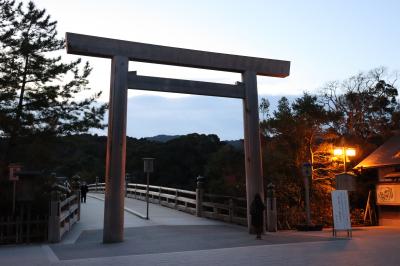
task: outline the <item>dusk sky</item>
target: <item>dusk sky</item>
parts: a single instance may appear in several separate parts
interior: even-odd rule
[[[280,96],[285,95],[300,95],[303,91],[316,92],[328,81],[344,79],[361,71],[366,71],[383,65],[391,71],[400,71],[400,55],[398,47],[400,42],[400,2],[395,0],[391,1],[322,1],[291,1],[287,0],[275,1],[215,1],[153,1],[115,0],[111,1],[95,0],[34,0],[38,7],[47,9],[52,18],[58,21],[58,31],[61,37],[67,32],[72,32],[160,45],[292,61],[290,77],[284,79],[263,77],[257,77],[260,97]],[[193,132],[219,135],[221,139],[236,139],[243,138],[242,116],[242,104],[240,100],[222,98],[141,92],[129,90],[127,136],[143,137],[161,134],[185,134]],[[228,83],[234,83],[240,80],[239,74],[130,62],[130,70],[136,70],[139,75],[143,75]],[[108,101],[111,60],[98,58],[84,57],[94,68],[90,81],[93,91],[103,90],[102,101]],[[65,55],[67,59],[76,59],[75,55]]]

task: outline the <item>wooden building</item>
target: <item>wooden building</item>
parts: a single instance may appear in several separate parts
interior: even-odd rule
[[[389,139],[374,151],[356,166],[353,168],[362,172],[365,171],[369,171],[375,181],[375,188],[376,204],[378,208],[379,225],[396,225],[400,226],[400,134],[396,134]]]

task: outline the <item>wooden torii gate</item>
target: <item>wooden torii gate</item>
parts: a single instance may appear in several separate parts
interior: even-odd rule
[[[110,243],[123,241],[124,204],[124,194],[126,147],[127,88],[133,89],[180,93],[225,97],[243,99],[244,135],[244,142],[248,225],[250,231],[250,205],[257,192],[264,198],[261,154],[259,134],[259,120],[257,82],[257,75],[286,78],[290,71],[290,62],[286,61],[233,55],[155,45],[70,33],[66,33],[67,53],[88,56],[107,58],[112,59],[109,110],[109,115],[105,179],[106,180],[103,243]],[[153,77],[139,76],[134,72],[128,72],[128,61],[134,61],[232,72],[241,73],[243,80],[234,85]]]

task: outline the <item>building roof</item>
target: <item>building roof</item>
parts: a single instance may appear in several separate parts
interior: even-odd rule
[[[356,166],[355,165],[354,169],[365,168],[376,168],[386,166],[400,165],[400,135],[396,134],[379,147],[363,160]]]

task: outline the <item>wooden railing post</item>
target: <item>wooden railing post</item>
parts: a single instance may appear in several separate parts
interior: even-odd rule
[[[128,183],[126,177],[125,180],[125,197],[128,197]]]
[[[80,195],[80,191],[77,191],[77,195],[78,209],[77,211],[78,219],[76,220],[80,221],[80,216],[81,206]]]
[[[71,213],[72,199],[69,198],[67,202],[68,218],[68,231],[70,231],[72,226],[71,223],[72,225],[71,217]]]
[[[177,209],[178,205],[178,189],[176,189],[175,192],[175,209]]]
[[[202,217],[203,207],[203,195],[204,193],[203,188],[198,188],[200,187],[196,188],[196,216],[198,217]]]
[[[203,188],[203,177],[199,176],[198,178],[197,176],[197,180],[196,197],[196,216],[198,217],[202,217],[202,210],[204,189]]]
[[[74,175],[72,178],[73,182],[72,183],[72,190],[73,194],[75,194],[77,198],[78,210],[77,214],[78,216],[78,222],[80,219],[80,214],[81,200],[80,189],[81,185],[80,181],[81,179],[79,175]],[[68,203],[68,208],[70,208],[71,204],[71,202]]]
[[[76,195],[76,200],[78,205],[77,214],[77,220],[80,221],[80,214],[81,204],[80,193],[80,189],[76,189],[72,192]],[[70,201],[69,206],[70,207],[72,205]]]
[[[267,219],[266,218],[267,231],[272,232],[276,232],[277,230],[277,217],[276,200],[274,186],[271,182],[267,187],[266,211],[266,215]]]
[[[159,188],[159,197],[158,195],[159,199],[159,203],[161,206],[161,199],[162,189],[160,185]]]
[[[230,198],[229,201],[229,220],[232,224],[233,221],[234,213],[234,203],[233,198]]]
[[[48,226],[48,241],[52,243],[56,243],[60,241],[61,240],[60,233],[60,211],[61,213],[60,206],[60,193],[57,191],[52,191],[52,195],[50,205],[50,212]]]

